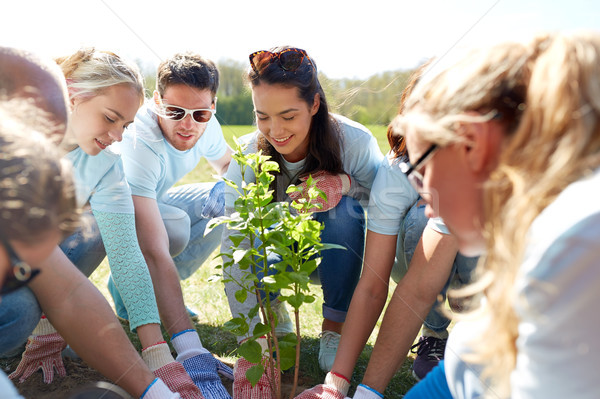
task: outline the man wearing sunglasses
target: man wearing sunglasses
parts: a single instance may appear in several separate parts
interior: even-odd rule
[[[219,73],[213,62],[193,53],[179,53],[158,65],[157,86],[152,99],[139,110],[133,123],[127,130],[120,145],[125,174],[132,191],[139,244],[150,270],[162,322],[172,339],[172,343],[178,354],[177,360],[182,362],[198,386],[205,383],[199,380],[208,373],[217,378],[210,383],[221,384],[214,369],[226,374],[208,353],[203,347],[188,314],[194,314],[185,307],[179,280],[188,278],[206,261],[220,243],[222,228],[218,228],[205,235],[205,229],[210,219],[222,215],[224,210],[223,182],[197,183],[174,187],[180,179],[195,168],[203,156],[219,175],[223,175],[229,166],[232,151],[225,141],[220,125],[215,116]],[[109,290],[113,297],[118,315],[124,319],[128,316],[118,291],[109,279]]]

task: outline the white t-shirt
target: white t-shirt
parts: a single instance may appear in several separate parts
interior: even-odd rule
[[[515,285],[513,298],[517,298],[515,310],[519,320],[518,329],[516,366],[511,375],[511,399],[561,399],[565,398],[594,399],[600,398],[597,363],[600,356],[600,341],[597,336],[600,329],[600,314],[596,308],[600,302],[600,168],[591,176],[580,180],[568,186],[533,222],[528,233],[528,243]],[[456,398],[473,398],[483,391],[482,386],[473,386],[472,382],[478,380],[468,375],[474,370],[466,366],[464,374],[453,369],[455,362],[447,361],[446,374],[450,389]],[[452,350],[457,353],[468,353],[469,330],[479,329],[476,325],[469,329],[459,328],[459,322],[451,334],[446,351]],[[467,380],[472,384],[464,385]]]

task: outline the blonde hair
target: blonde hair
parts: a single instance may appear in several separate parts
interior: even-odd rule
[[[514,307],[518,300],[513,289],[527,243],[527,233],[534,219],[570,184],[582,178],[600,165],[600,36],[592,33],[542,35],[528,44],[508,43],[470,54],[454,67],[438,74],[416,88],[407,105],[407,116],[394,122],[405,129],[409,124],[423,140],[443,145],[462,140],[456,132],[457,123],[468,123],[475,119],[465,116],[466,111],[488,112],[483,121],[505,104],[503,113],[513,111],[509,120],[499,119],[505,124],[506,136],[497,168],[491,174],[484,188],[484,232],[487,244],[487,255],[479,264],[481,274],[487,277],[473,287],[486,296],[485,310],[492,320],[474,348],[477,361],[484,365],[484,377],[490,379],[489,392],[502,396],[510,393],[510,374],[515,367],[518,318]],[[520,91],[524,102],[519,103]]]
[[[34,244],[40,233],[58,229],[64,234],[71,234],[79,225],[80,211],[77,206],[71,169],[67,161],[62,160],[57,147],[47,139],[45,132],[39,130],[49,115],[27,102],[14,99],[8,101],[0,101],[0,237]],[[27,121],[13,115],[27,115]]]
[[[131,86],[138,93],[140,100],[140,106],[143,102],[144,96],[144,89],[143,78],[137,66],[124,60],[112,52],[98,51],[93,48],[83,48],[71,55],[58,58],[55,60],[60,67],[66,79],[70,98],[83,97],[81,98],[92,97],[100,94],[107,88],[120,84],[125,84]]]

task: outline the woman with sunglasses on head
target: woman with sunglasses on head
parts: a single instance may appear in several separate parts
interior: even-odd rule
[[[402,364],[422,325],[424,334],[412,349],[418,353],[413,365],[413,375],[418,379],[423,378],[443,357],[448,334],[447,329],[450,321],[442,308],[446,298],[446,290],[451,281],[463,283],[468,280],[476,264],[476,258],[467,258],[457,253],[456,239],[448,231],[442,220],[438,218],[429,219],[425,214],[425,202],[405,174],[408,157],[404,138],[395,134],[390,124],[387,134],[391,149],[379,168],[370,194],[364,266],[360,281],[353,296],[341,341],[331,372],[326,378],[325,383],[303,392],[298,398],[342,399],[347,395],[349,384],[337,381],[330,375],[340,375],[349,380],[352,375],[354,367],[385,305],[390,276],[398,283],[386,312],[382,327],[393,324],[395,333],[392,341],[378,340],[374,352],[380,351],[385,356],[372,356],[367,371],[357,392],[383,392],[385,386]],[[430,63],[426,63],[414,72],[402,94],[399,113],[402,113],[403,103]],[[385,384],[379,384],[380,380],[385,380]],[[374,374],[378,380],[370,378]]]
[[[64,266],[73,264],[88,277],[107,255],[115,283],[123,292],[124,300],[131,314],[130,328],[137,333],[144,348],[142,357],[146,363],[144,371],[152,371],[156,377],[142,384],[123,386],[135,396],[153,397],[166,394],[178,397],[170,391],[178,391],[183,397],[200,398],[201,394],[180,363],[175,361],[164,343],[152,282],[145,262],[138,245],[130,190],[126,182],[120,156],[107,148],[115,141],[120,141],[125,127],[132,122],[143,100],[143,80],[136,66],[128,63],[113,53],[97,51],[92,48],[84,48],[73,54],[56,60],[66,78],[71,112],[62,146],[68,153],[64,156],[73,166],[78,204],[91,208],[89,231],[79,230],[65,240],[47,261]],[[53,378],[53,367],[64,376],[61,354],[66,344],[46,318],[42,318],[29,340],[19,367],[9,377],[23,382],[40,366],[44,372],[44,381],[49,384]],[[96,367],[115,382],[121,380],[131,366],[139,368],[137,353],[132,358],[129,352],[129,358],[118,359],[121,363],[106,370],[101,362]],[[79,339],[95,340],[100,337],[88,336]],[[141,381],[154,377],[149,372]],[[95,353],[98,359],[102,359],[102,353]]]
[[[324,294],[323,317],[319,362],[320,366],[327,370],[331,367],[350,301],[361,272],[365,230],[364,211],[358,199],[368,193],[383,157],[375,139],[365,127],[344,117],[330,114],[324,92],[319,82],[315,62],[304,50],[282,46],[269,51],[260,51],[250,55],[251,66],[247,76],[251,87],[257,126],[256,132],[242,138],[248,145],[246,152],[254,152],[260,150],[279,164],[280,170],[273,184],[275,200],[286,201],[286,188],[295,183],[305,188],[307,175],[312,175],[316,182],[316,187],[322,189],[328,198],[313,216],[325,225],[321,235],[321,241],[345,246],[347,250],[330,249],[322,252],[322,260],[317,270]],[[249,298],[242,304],[236,300],[235,293],[239,288],[235,282],[227,282],[226,289],[232,314],[246,313],[255,303]],[[293,331],[284,304],[276,304],[279,323],[275,333],[283,335]],[[242,181],[240,166],[232,161],[226,177],[241,187]],[[232,213],[237,194],[233,189],[226,188],[226,213]],[[225,230],[222,247],[223,252],[230,251],[229,231]],[[225,271],[236,280],[240,269],[235,265]],[[254,182],[254,175],[246,173],[245,182]],[[250,326],[251,332],[258,319],[254,318]]]
[[[405,398],[438,397],[469,398],[489,397],[536,398],[600,398],[597,365],[600,348],[597,332],[600,327],[600,316],[595,308],[599,302],[600,267],[600,202],[598,198],[600,183],[600,35],[596,33],[556,34],[537,37],[529,43],[504,43],[469,53],[419,84],[407,103],[405,113],[396,121],[400,131],[405,133],[412,161],[430,149],[433,155],[416,170],[422,175],[423,189],[437,192],[438,199],[428,204],[427,213],[440,215],[457,236],[461,252],[472,254],[486,253],[477,273],[482,276],[466,294],[481,293],[484,299],[475,313],[457,323],[450,335],[444,363],[408,393]]]

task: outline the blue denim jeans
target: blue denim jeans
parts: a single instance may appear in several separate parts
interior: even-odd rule
[[[402,277],[406,274],[417,245],[427,224],[428,219],[425,215],[425,204],[420,204],[418,200],[410,209],[407,213],[399,231],[395,262],[391,274],[394,281],[398,283]],[[428,315],[425,319],[423,324],[428,328],[436,332],[442,332],[448,327],[450,320],[444,315],[440,309],[441,305],[445,302],[447,290],[455,274],[460,275],[460,280],[466,283],[470,281],[470,276],[477,263],[477,258],[469,258],[457,253],[451,272],[445,285]]]
[[[0,354],[7,356],[23,345],[40,320],[42,312],[39,304],[33,292],[29,288],[25,287],[3,297],[0,303]],[[93,272],[105,257],[104,248],[97,226],[91,214],[87,213],[86,217],[90,219],[89,228],[85,231],[79,230],[61,242],[60,247],[72,263],[88,277]]]
[[[212,230],[209,234],[205,235],[205,230],[211,218],[202,216],[202,212],[215,183],[194,183],[171,188],[164,197],[159,200],[159,206],[170,240],[170,250],[181,279],[187,279],[205,262],[220,243],[223,230],[223,225]],[[225,201],[222,197],[219,201]]]
[[[311,281],[316,284],[320,284],[323,291],[323,301],[322,310],[324,318],[336,322],[344,322],[355,289],[361,274],[364,250],[365,224],[365,216],[364,209],[358,201],[344,195],[336,207],[326,212],[319,212],[314,214],[314,219],[324,224],[324,228],[321,233],[321,241],[324,243],[339,244],[347,249],[328,249],[321,252],[321,261],[316,271],[311,277]],[[282,261],[279,255],[270,253],[267,259],[269,266]],[[273,294],[272,300],[276,298],[279,294]]]

